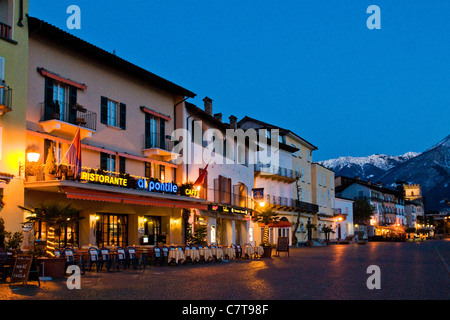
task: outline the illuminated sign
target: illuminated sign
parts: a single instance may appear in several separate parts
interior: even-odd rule
[[[227,206],[217,205],[208,205],[208,210],[218,212],[226,213],[243,214],[245,215],[249,213],[248,210],[244,209],[236,208]]]
[[[91,182],[97,182],[118,186],[122,186],[127,187],[128,185],[128,181],[126,178],[116,177],[111,176],[107,175],[96,174],[96,173],[81,172],[81,176],[80,179],[83,180]]]
[[[138,188],[150,191],[151,192],[167,193],[174,194],[178,194],[191,197],[199,197],[199,192],[198,190],[182,187],[180,188],[177,184],[171,183],[167,183],[156,181],[149,180],[145,179],[139,179],[137,183]]]
[[[141,189],[145,189],[151,192],[169,193],[176,194],[177,194],[178,190],[178,186],[176,184],[170,183],[166,183],[155,181],[149,181],[146,179],[139,179],[137,183],[137,186]]]

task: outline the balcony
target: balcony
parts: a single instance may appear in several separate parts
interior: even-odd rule
[[[12,111],[12,89],[7,86],[4,84],[0,84],[0,115],[4,114],[4,113]]]
[[[306,213],[318,213],[319,209],[318,205],[313,204],[286,197],[277,196],[273,195],[266,195],[266,201],[268,205],[277,209],[282,209],[282,208],[290,210],[299,210]]]
[[[96,132],[96,122],[97,117],[96,113],[87,110],[83,107],[79,105],[71,105],[67,103],[62,103],[55,100],[50,106],[46,103],[41,103],[41,117],[40,124],[43,128],[45,132],[57,131],[63,133],[73,136],[79,127],[81,128],[81,139],[88,137],[92,137],[92,134]]]
[[[278,181],[282,181],[290,183],[294,182],[299,175],[298,173],[291,169],[262,164],[258,163],[259,164],[255,164],[254,169],[255,173],[255,177],[260,177],[273,179]]]
[[[0,22],[0,38],[8,39],[12,39],[12,34],[11,30],[12,30],[11,26],[8,25],[4,23]]]
[[[168,161],[173,160],[181,156],[180,154],[173,152],[174,145],[174,141],[172,141],[165,136],[157,132],[155,132],[148,135],[143,135],[143,152],[146,157],[151,158],[158,160]]]

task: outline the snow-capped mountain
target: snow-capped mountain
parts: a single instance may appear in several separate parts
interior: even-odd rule
[[[351,177],[359,176],[362,179],[369,179],[374,181],[390,169],[406,161],[419,155],[421,153],[413,152],[408,152],[403,155],[393,156],[382,154],[376,154],[365,157],[355,157],[347,156],[318,162],[322,165],[334,171],[336,176],[341,175]]]
[[[421,153],[411,152],[399,156],[377,155],[373,155],[366,157],[343,157],[319,162],[324,166],[334,171],[336,176],[340,175],[350,177],[358,176],[363,180],[370,180],[374,182],[380,182],[387,187],[394,186],[396,182],[401,181],[412,184],[420,184],[425,198],[425,210],[441,210],[445,204],[441,201],[445,199],[450,199],[450,135],[449,135],[432,147]]]

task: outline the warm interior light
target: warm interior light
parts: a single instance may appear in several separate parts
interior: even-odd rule
[[[259,203],[260,208],[261,207],[265,207],[265,203],[266,202],[262,201],[260,202]]]
[[[40,153],[34,152],[28,152],[27,154],[27,158],[29,162],[36,162],[38,161],[40,157]]]

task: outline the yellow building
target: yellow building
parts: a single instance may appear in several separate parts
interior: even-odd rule
[[[319,210],[313,222],[317,228],[315,232],[318,239],[325,239],[325,233],[321,232],[323,227],[328,227],[334,230],[335,229],[334,206],[335,193],[334,184],[334,172],[331,170],[317,163],[312,163],[311,167],[312,185],[312,202],[318,205]],[[330,239],[335,237],[335,234],[330,234]]]
[[[0,0],[0,195],[1,199],[0,216],[4,219],[6,229],[10,231],[20,231],[23,220],[22,210],[17,207],[24,204],[23,168],[26,150],[25,145],[27,93],[28,53],[28,26],[26,16],[28,12],[28,0]]]

